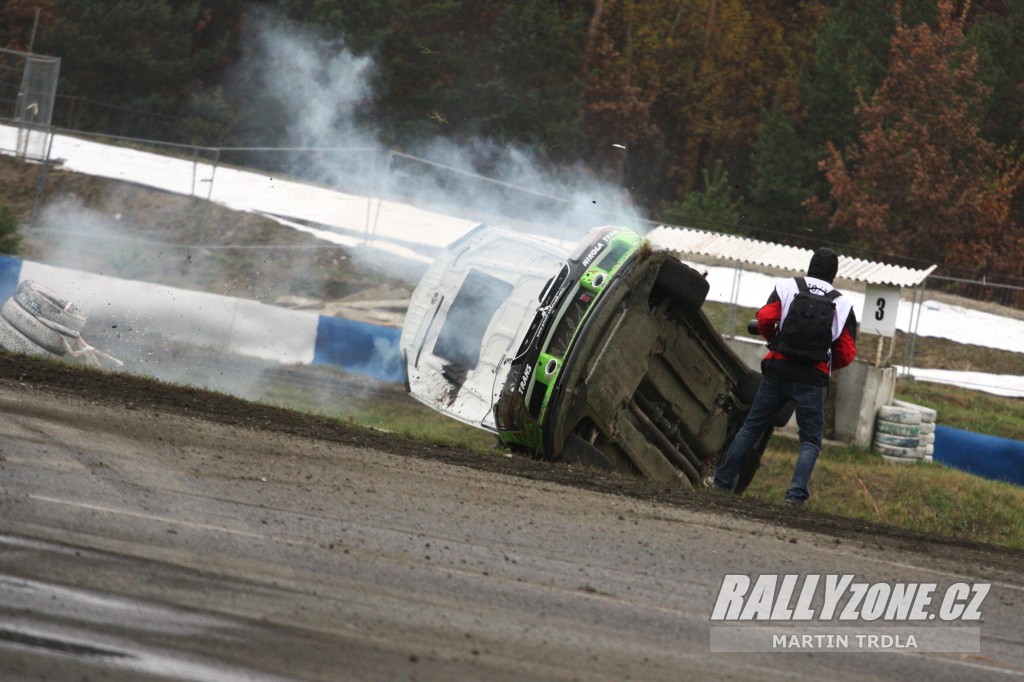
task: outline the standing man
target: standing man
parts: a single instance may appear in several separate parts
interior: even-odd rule
[[[768,340],[769,351],[762,360],[763,378],[743,425],[736,435],[722,463],[713,476],[705,479],[706,486],[724,490],[732,490],[742,465],[773,420],[776,413],[789,401],[793,401],[799,431],[800,449],[791,484],[784,500],[788,504],[801,508],[809,496],[809,481],[821,448],[824,424],[824,402],[831,372],[843,368],[852,362],[856,354],[856,319],[850,301],[831,285],[838,271],[838,256],[829,248],[820,248],[812,255],[806,276],[780,282],[757,314],[758,332]]]

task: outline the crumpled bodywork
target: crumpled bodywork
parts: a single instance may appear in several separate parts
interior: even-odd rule
[[[663,251],[653,251],[639,233],[616,227],[595,228],[570,253],[531,237],[483,226],[446,248],[416,289],[401,339],[411,393],[421,401],[453,417],[496,433],[506,446],[543,456],[635,473],[656,481],[696,484],[720,458],[741,424],[760,379],[734,354],[700,309],[709,290],[705,276]]]
[[[491,226],[481,225],[445,249],[427,270],[413,294],[400,339],[400,346],[406,365],[408,389],[415,398],[435,409],[468,424],[496,432],[492,407],[507,375],[511,357],[519,346],[537,309],[539,294],[568,256],[568,251],[543,241]]]

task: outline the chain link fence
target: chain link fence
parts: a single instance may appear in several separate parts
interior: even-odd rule
[[[13,150],[20,158],[41,161],[47,157],[49,140],[60,67],[60,58],[15,51],[0,48],[0,106],[16,127],[17,133]]]

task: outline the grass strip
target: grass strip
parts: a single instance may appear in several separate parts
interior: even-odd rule
[[[859,448],[825,446],[818,461],[812,481],[812,496],[807,505],[808,509],[929,534],[997,545],[1024,550],[1024,487],[985,479],[935,463],[894,464],[885,461],[879,456]],[[765,501],[781,503],[792,476],[798,448],[794,441],[775,436],[767,449],[760,469],[746,494]]]

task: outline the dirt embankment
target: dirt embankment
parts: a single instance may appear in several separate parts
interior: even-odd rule
[[[54,169],[49,170],[44,192],[37,200],[36,183],[42,167],[0,155],[0,206],[10,207],[22,225],[20,257],[96,273],[284,305],[322,310],[340,299],[357,305],[352,316],[367,308],[367,298],[391,301],[407,298],[413,285],[362,262],[357,266],[348,250],[289,228],[257,214],[232,210],[209,202],[126,183]],[[394,324],[391,317],[380,321]]]

